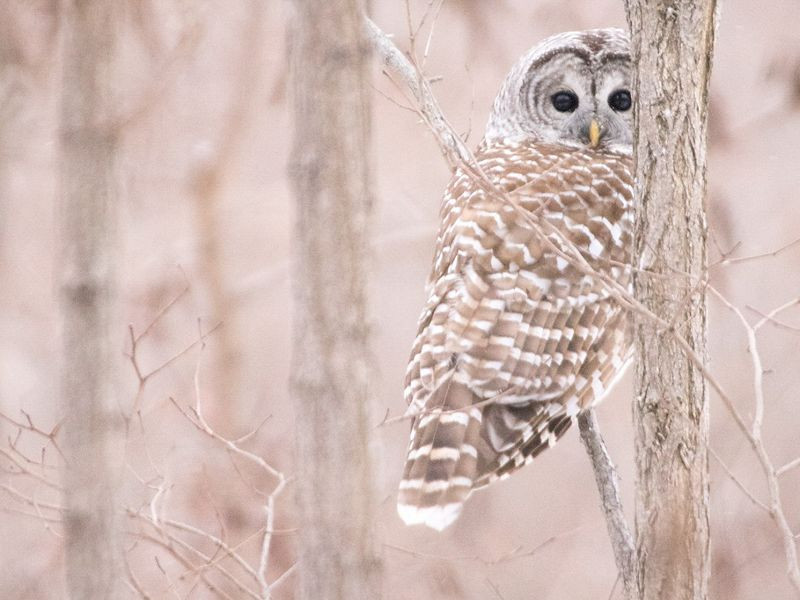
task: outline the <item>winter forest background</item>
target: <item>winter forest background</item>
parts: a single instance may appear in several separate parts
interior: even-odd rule
[[[292,599],[294,582],[293,413],[288,389],[293,214],[286,173],[290,135],[285,47],[288,2],[159,1],[122,2],[117,28],[120,39],[113,81],[119,120],[119,283],[116,321],[120,407],[130,417],[120,434],[126,467],[118,473],[126,519],[127,574],[132,597],[249,597],[241,588],[258,589],[265,523],[264,506],[279,479],[252,457],[260,457],[289,480],[274,500],[275,512],[265,577],[271,581],[287,573],[272,597]],[[473,496],[458,524],[442,533],[402,526],[393,506],[407,440],[408,422],[380,423],[403,412],[402,380],[429,269],[441,193],[451,175],[434,141],[375,63],[373,83],[373,162],[376,181],[371,270],[374,452],[378,482],[378,533],[387,598],[530,598],[607,598],[617,577],[589,463],[574,431],[517,476]],[[0,598],[63,598],[61,534],[58,503],[58,426],[65,413],[58,394],[57,229],[58,120],[61,85],[58,1],[12,0],[0,4],[0,497]],[[798,153],[800,134],[800,4],[728,0],[722,6],[711,92],[709,199],[711,283],[753,323],[800,293],[800,215]],[[438,17],[425,67],[444,112],[472,147],[478,143],[495,92],[511,64],[528,48],[551,32],[626,24],[621,2],[448,0]],[[712,598],[792,598],[781,540],[768,515],[742,490],[765,502],[767,486],[747,442],[713,393],[711,402]],[[798,402],[800,381],[800,308],[794,306],[759,329],[766,406],[763,437],[776,466],[800,456]],[[747,419],[752,415],[753,378],[745,331],[735,314],[710,297],[710,366]],[[622,477],[622,499],[632,509],[633,472],[630,374],[597,411],[604,436]],[[404,2],[374,0],[372,18],[404,49],[409,46]],[[800,525],[800,468],[783,474],[784,508],[796,532]],[[257,429],[233,451],[220,438],[236,440]],[[204,422],[191,412],[199,394]],[[417,21],[428,3],[412,2]]]

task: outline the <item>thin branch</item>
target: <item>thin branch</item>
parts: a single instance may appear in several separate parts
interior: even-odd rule
[[[762,318],[753,326],[753,330],[757,331],[768,322],[770,322],[779,326],[790,329],[796,330],[798,329],[776,321],[775,322],[775,317],[786,310],[797,305],[800,305],[800,297],[797,297],[790,300],[774,309],[770,312],[766,314],[759,313]]]
[[[412,64],[393,43],[390,38],[369,19],[365,17],[366,31],[367,35],[383,64],[390,70],[400,76],[403,81],[417,100],[419,113],[423,120],[433,131],[438,141],[446,146],[443,150],[446,156],[454,152],[462,162],[467,162],[472,158],[472,154],[459,136],[453,133],[453,129],[444,116],[426,78]]]
[[[145,539],[158,544],[167,550],[171,555],[179,560],[189,571],[201,574],[204,582],[208,585],[217,588],[205,578],[204,572],[214,569],[246,595],[255,598],[262,598],[219,563],[225,558],[230,556],[249,574],[253,574],[252,568],[247,565],[236,551],[211,534],[178,521],[158,518],[155,520],[127,507],[126,512],[128,516],[150,526],[155,530],[161,539],[152,536],[142,531],[136,533],[137,539]],[[191,533],[213,542],[218,549],[225,548],[227,552],[220,556],[209,556],[192,545],[166,530],[164,524]],[[204,564],[194,565],[179,553],[175,545],[202,559]],[[225,594],[217,589],[211,589],[220,593]],[[247,543],[247,539],[241,543]]]
[[[258,580],[264,593],[269,596],[270,590],[270,586],[267,581],[266,575],[270,554],[271,544],[273,533],[275,514],[275,499],[283,490],[286,484],[286,479],[282,478],[267,499],[267,503],[265,509],[265,525],[259,561],[258,572]]]
[[[289,567],[270,584],[270,592],[273,592],[292,575],[295,571],[298,564],[299,563],[295,562]]]
[[[616,591],[618,585],[621,578],[619,574],[620,573],[618,573],[614,581],[614,583],[609,594],[608,599],[608,600],[612,600]]]
[[[138,579],[135,575],[130,564],[129,557],[129,553],[125,551],[123,564],[124,564],[128,582],[132,590],[138,594],[143,600],[150,600],[151,598],[144,589]]]
[[[513,561],[520,559],[533,557],[546,547],[560,539],[572,535],[585,528],[585,526],[579,526],[569,531],[551,536],[538,544],[531,549],[527,550],[522,546],[518,546],[494,558],[487,558],[477,555],[445,556],[406,548],[388,543],[383,544],[384,547],[390,549],[419,558],[431,558],[441,560],[460,562],[461,561],[471,561],[478,562],[486,566],[491,566]]]
[[[53,517],[44,516],[35,512],[29,512],[21,509],[0,507],[0,512],[8,514],[24,516],[40,521],[46,524],[62,524],[62,519]]]
[[[61,513],[66,509],[60,505],[56,504],[39,501],[20,492],[8,484],[0,484],[0,490],[3,490],[18,501],[31,506],[52,510]]]
[[[186,419],[200,431],[218,442],[233,453],[243,457],[257,465],[274,478],[278,479],[278,483],[286,477],[270,465],[260,457],[237,446],[234,442],[223,437],[215,432],[205,421],[202,416],[198,414],[196,407],[191,409],[191,413],[179,405],[173,397],[169,397],[170,401]]]
[[[201,330],[200,338],[201,342],[201,355],[198,359],[194,375],[195,405],[191,409],[191,414],[183,408],[170,396],[169,401],[200,431],[223,446],[230,452],[238,455],[257,465],[269,476],[277,480],[276,484],[272,491],[267,497],[265,509],[265,522],[258,567],[255,574],[261,588],[262,594],[268,598],[270,594],[270,585],[267,581],[266,576],[270,553],[272,537],[274,535],[275,501],[290,480],[281,472],[276,469],[259,456],[240,447],[236,440],[230,440],[218,434],[208,423],[203,415],[201,399],[200,372],[202,350],[205,346],[204,337]],[[248,439],[255,432],[251,432],[238,439]]]
[[[800,456],[779,468],[775,472],[776,476],[781,476],[791,470],[800,466]]]
[[[45,477],[33,471],[15,458],[13,454],[1,447],[0,448],[0,455],[4,456],[16,466],[20,471],[7,470],[5,471],[11,474],[29,476],[50,488],[55,490],[62,491],[62,487],[51,481]]]
[[[204,560],[208,558],[201,552],[174,536],[167,536],[167,541],[146,533],[139,533],[138,537],[143,540],[148,541],[164,549],[190,572],[197,573],[210,591],[228,600],[234,600],[234,598],[225,592],[210,580],[205,572],[205,565],[195,565],[171,544],[176,543],[183,549],[199,556]],[[242,584],[226,570],[216,564],[216,569],[235,585],[247,596],[256,600],[262,600],[259,595]],[[166,575],[166,571],[162,568],[155,557],[162,572]]]
[[[206,531],[185,523],[171,519],[162,519],[160,523],[197,536],[212,542],[219,549],[224,553],[211,559],[207,566],[211,566],[216,563],[228,557],[232,558],[246,573],[252,576],[254,580],[258,581],[258,575],[253,569],[242,557],[238,552],[239,548],[250,540],[261,531],[260,530],[247,537],[235,547],[231,547],[221,539]]]
[[[795,246],[800,244],[800,237],[772,251],[743,257],[734,258],[730,258],[726,256],[723,259],[711,266],[739,264],[765,258],[773,258]],[[737,248],[735,247],[729,252],[732,252]]]
[[[755,403],[755,413],[751,430],[744,432],[756,455],[767,482],[769,493],[769,513],[775,523],[782,537],[786,559],[788,576],[796,590],[800,595],[800,564],[798,557],[796,537],[789,523],[783,507],[778,474],[765,448],[761,434],[761,428],[764,411],[763,369],[756,337],[757,329],[781,311],[796,304],[796,299],[781,305],[759,321],[755,326],[751,326],[740,310],[725,298],[713,287],[709,285],[709,290],[730,310],[737,316],[747,334],[748,346],[753,368],[753,387]]]
[[[769,507],[755,497],[753,493],[738,479],[713,448],[709,448],[712,455],[717,461],[729,477],[734,483],[745,495],[753,504],[764,511],[768,514],[771,512]]]
[[[505,600],[498,587],[491,579],[487,577],[485,581],[487,585],[492,591],[499,600]]]
[[[758,309],[750,305],[746,305],[746,308],[757,314],[759,316],[765,319],[765,321],[770,323],[778,328],[787,330],[796,333],[800,332],[800,328],[781,321],[764,313]],[[792,301],[792,305],[800,303],[798,300]]]
[[[46,439],[50,442],[63,459],[64,455],[56,441],[56,437],[64,420],[58,422],[49,433],[34,425],[33,420],[27,412],[21,410],[22,415],[26,418],[26,423],[19,422],[0,411],[0,419],[4,420],[20,430],[28,431]]]
[[[150,332],[173,307],[188,293],[191,287],[190,283],[187,281],[182,289],[170,300],[152,317],[150,321],[145,327],[142,332],[137,335],[133,338],[134,343],[139,341],[146,337]],[[132,323],[129,327],[132,332],[133,328]]]
[[[635,547],[632,535],[626,520],[619,495],[618,478],[615,467],[611,460],[603,439],[600,433],[594,410],[590,409],[578,415],[578,421],[582,443],[591,460],[613,550],[618,572],[622,579],[626,597],[633,598],[633,591],[635,587],[635,573],[634,569]]]

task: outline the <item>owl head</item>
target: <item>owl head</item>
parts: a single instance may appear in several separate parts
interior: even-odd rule
[[[626,154],[631,154],[633,118],[633,104],[631,94],[631,63],[628,35],[620,29],[608,28],[558,34],[546,39],[523,55],[506,78],[493,106],[485,137],[487,141],[501,139],[522,141],[526,139],[578,148],[592,147],[608,151]]]

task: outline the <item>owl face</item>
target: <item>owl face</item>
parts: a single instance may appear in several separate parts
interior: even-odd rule
[[[630,84],[631,62],[627,35],[620,29],[598,29],[589,31],[564,33],[546,39],[523,56],[507,77],[495,102],[485,139],[529,139],[577,148],[592,147],[619,153],[631,154],[633,120]]]

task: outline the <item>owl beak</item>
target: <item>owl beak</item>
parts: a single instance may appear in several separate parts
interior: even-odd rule
[[[600,126],[598,122],[595,118],[592,118],[589,128],[589,140],[591,148],[595,148],[598,146],[601,136],[601,130]]]

